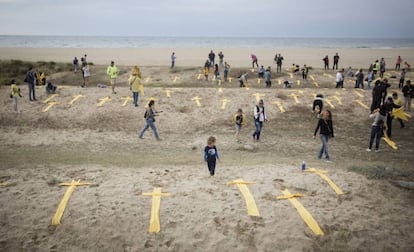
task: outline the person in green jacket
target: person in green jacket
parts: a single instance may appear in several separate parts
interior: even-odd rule
[[[118,74],[118,70],[113,61],[112,60],[110,66],[108,66],[107,71],[107,75],[108,75],[110,79],[110,83],[112,88],[112,93],[115,94],[116,94],[115,90],[116,80]]]

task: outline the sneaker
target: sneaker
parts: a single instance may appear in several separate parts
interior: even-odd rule
[[[324,160],[328,163],[332,163],[333,162],[329,159]]]
[[[374,151],[376,152],[374,153],[377,153],[381,151],[378,149]]]
[[[371,149],[369,148],[366,149],[367,152],[371,152]]]
[[[140,139],[144,139],[143,136],[139,136]]]

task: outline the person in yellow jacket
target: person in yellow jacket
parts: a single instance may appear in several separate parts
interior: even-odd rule
[[[10,98],[14,99],[13,100],[13,104],[14,110],[16,113],[20,113],[20,111],[18,109],[18,98],[21,97],[22,97],[20,93],[20,88],[18,88],[15,82],[15,80],[12,80],[11,83],[11,91]]]
[[[108,75],[110,79],[110,83],[112,88],[112,93],[115,94],[116,94],[115,89],[116,81],[118,74],[118,70],[113,61],[112,60],[110,66],[108,66],[107,71],[107,75]]]
[[[136,108],[138,105],[139,94],[143,95],[144,93],[143,86],[141,80],[141,73],[139,68],[136,64],[132,69],[131,74],[129,80],[130,87],[133,94],[133,104],[134,104]]]

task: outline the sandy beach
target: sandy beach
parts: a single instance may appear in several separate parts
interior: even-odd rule
[[[349,65],[366,67],[375,59],[384,57],[392,69],[396,55],[400,55],[409,62],[414,62],[414,49],[383,50],[361,49],[288,49],[280,51],[286,57],[285,66],[295,63],[316,66],[310,73],[313,79],[302,80],[300,76],[287,73],[273,73],[272,88],[267,89],[254,72],[249,75],[247,88],[239,88],[237,80],[219,85],[218,81],[199,79],[200,69],[207,57],[208,49],[177,49],[177,69],[168,68],[171,49],[18,49],[0,48],[0,59],[67,62],[86,53],[93,65],[90,87],[80,88],[81,76],[68,70],[50,74],[48,78],[60,84],[57,94],[51,101],[58,102],[45,113],[47,96],[43,87],[36,87],[38,102],[28,102],[26,85],[20,85],[23,96],[19,101],[21,114],[14,114],[8,86],[0,86],[0,137],[0,182],[7,184],[0,186],[0,250],[9,251],[414,251],[413,191],[395,186],[396,181],[414,182],[412,170],[414,151],[412,118],[402,130],[394,119],[393,140],[398,144],[398,150],[393,150],[382,140],[380,153],[366,152],[372,120],[368,118],[371,99],[370,89],[353,89],[354,78],[346,78],[345,89],[335,89],[334,71],[321,71],[323,55],[339,52],[341,68]],[[310,109],[316,93],[323,93],[334,118],[335,137],[329,141],[332,164],[315,158],[320,146],[319,138],[312,138],[318,118]],[[284,189],[305,195],[297,199],[310,213],[324,232],[323,236],[313,233],[289,201],[276,199]],[[140,96],[139,107],[134,107],[126,98],[132,95],[126,82],[133,64],[142,66],[145,93]],[[155,119],[162,141],[157,142],[149,129],[141,140],[136,134],[144,125],[145,104],[152,98],[156,100],[156,109],[164,111]],[[67,188],[58,185],[78,178],[93,185],[75,187],[59,226],[51,226],[51,219]],[[161,232],[148,233],[152,198],[141,194],[153,191],[156,186],[171,196],[161,197],[160,216]],[[250,136],[255,127],[251,116],[258,97],[263,98],[269,120],[264,126],[261,143],[253,143]],[[224,49],[225,58],[232,66],[232,77],[242,71],[250,71],[250,49]],[[210,178],[202,154],[209,135],[215,135],[221,158],[217,165],[215,178]],[[121,70],[116,94],[111,94],[110,88],[96,88],[96,84],[106,79],[106,66],[109,60],[116,60]],[[261,216],[248,216],[244,197],[236,186],[226,183],[238,179],[255,182],[248,185]],[[327,175],[345,193],[339,196],[319,175],[300,171],[302,161],[306,161],[307,166],[327,171]],[[235,137],[232,116],[241,107],[247,116],[239,138]],[[271,65],[275,49],[258,49],[259,64]],[[392,85],[389,92],[398,91],[397,80],[389,77],[400,74],[391,69],[385,73]],[[283,89],[281,83],[285,80],[292,81],[293,89]],[[96,105],[104,97],[112,99],[100,107]],[[69,104],[76,95],[84,95],[73,104]],[[405,79],[412,79],[414,74],[410,71]]]
[[[29,61],[44,61],[67,62],[71,63],[75,56],[79,58],[87,53],[89,61],[99,65],[107,65],[112,59],[119,65],[132,65],[137,64],[141,66],[170,66],[170,55],[174,51],[177,57],[176,65],[188,67],[202,66],[207,59],[210,49],[194,48],[135,48],[103,49],[83,49],[67,48],[63,49],[49,48],[0,48],[0,60],[4,60],[17,59]],[[382,57],[386,60],[388,68],[394,68],[395,64],[395,60],[399,54],[408,64],[414,65],[414,48],[390,49],[369,49],[365,48],[357,49],[345,49],[337,48],[333,49],[309,48],[286,48],[280,49],[274,48],[253,48],[249,49],[241,48],[211,48],[216,54],[216,61],[218,62],[218,52],[223,50],[224,58],[232,67],[247,67],[251,66],[250,54],[255,53],[259,60],[259,65],[270,66],[276,67],[273,62],[274,57],[276,52],[281,53],[284,57],[283,67],[287,68],[293,64],[306,65],[315,68],[323,68],[323,63],[322,58],[328,55],[332,66],[334,53],[338,53],[340,57],[339,66],[345,68],[351,66],[354,68],[368,68],[370,64]]]

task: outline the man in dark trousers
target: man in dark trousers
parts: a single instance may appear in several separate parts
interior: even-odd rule
[[[376,80],[375,83],[375,85],[372,91],[372,101],[370,111],[371,109],[371,113],[376,109],[380,107],[382,99],[382,91],[381,82],[380,80]]]
[[[32,101],[36,101],[35,92],[35,76],[32,70],[34,69],[32,68],[34,67],[30,66],[25,78],[24,83],[25,81],[28,85],[29,89],[29,100]]]
[[[401,106],[395,104],[392,97],[388,97],[384,105],[387,115],[387,121],[386,119],[387,129],[387,134],[389,138],[391,138],[392,132],[392,124],[393,116],[391,115],[393,108],[401,108]]]

